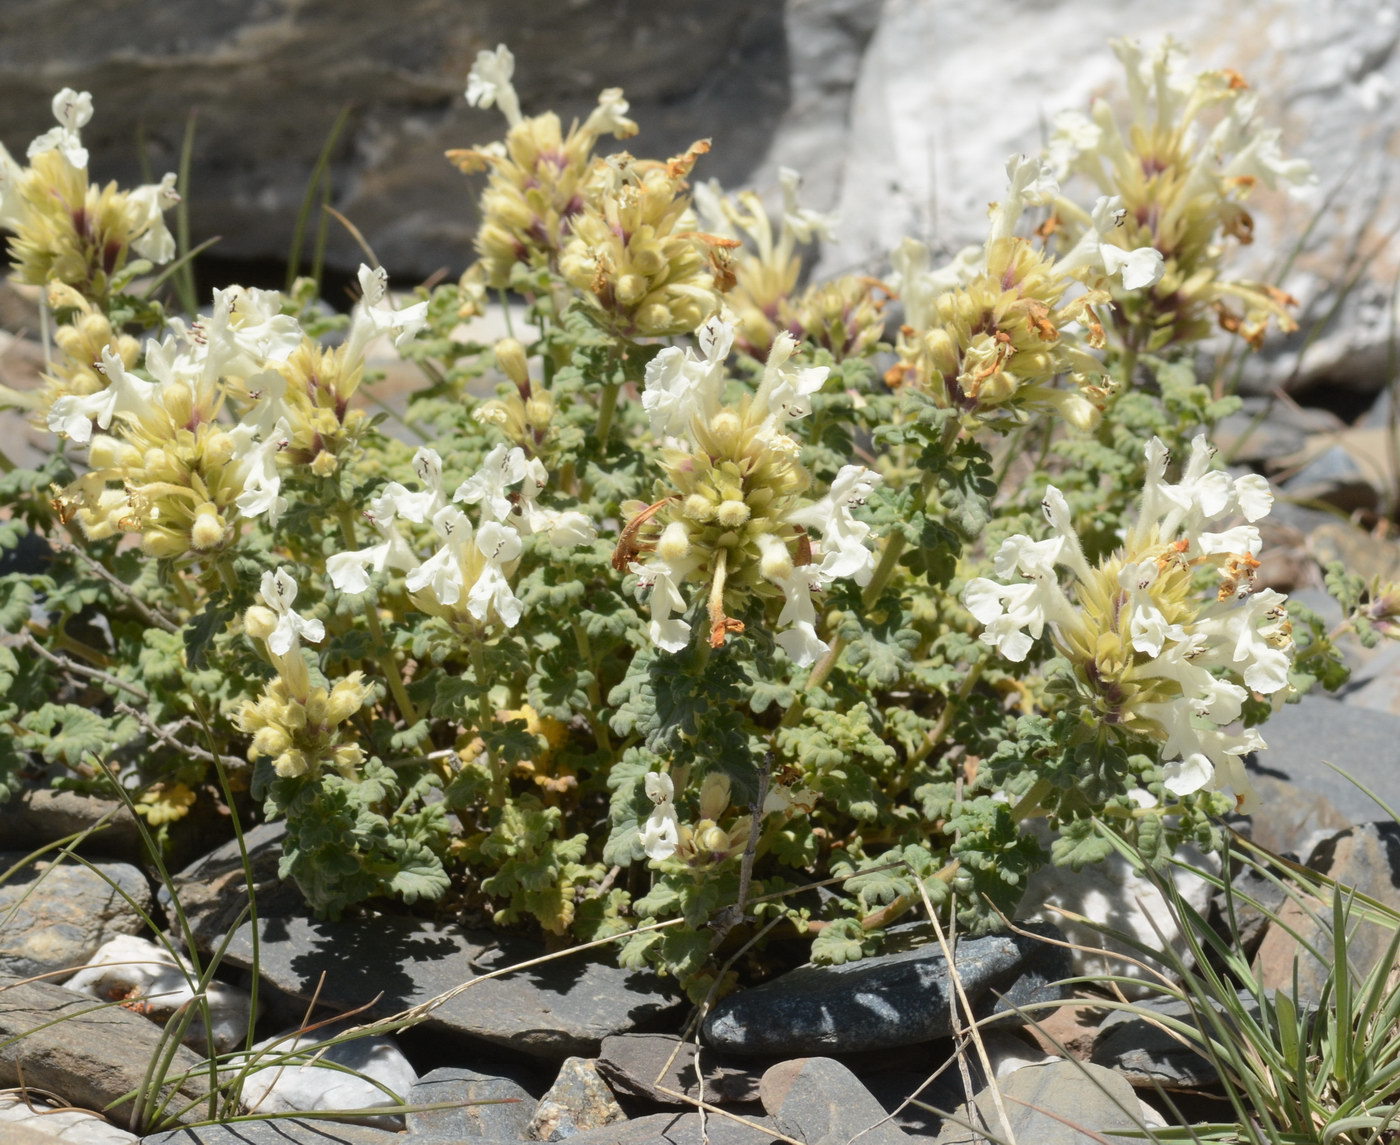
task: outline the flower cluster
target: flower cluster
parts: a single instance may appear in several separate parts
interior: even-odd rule
[[[600,95],[598,106],[582,125],[575,123],[565,136],[554,112],[524,118],[513,85],[514,57],[503,44],[494,51],[481,51],[470,73],[466,97],[472,106],[499,107],[510,125],[504,144],[448,151],[448,158],[464,173],[490,172],[488,185],[481,198],[482,222],[476,237],[477,273],[492,290],[506,288],[516,265],[557,271],[560,254],[600,172],[593,151],[601,135],[610,134],[622,140],[636,134],[637,127],[626,115],[628,107],[620,88],[607,89]]]
[[[386,485],[363,515],[381,538],[376,545],[334,554],[327,559],[326,572],[338,591],[357,596],[369,588],[369,573],[394,569],[406,574],[404,584],[420,611],[474,628],[496,623],[513,628],[521,618],[521,606],[509,581],[523,553],[523,535],[542,534],[553,546],[564,547],[588,543],[597,536],[590,522],[576,510],[548,510],[537,501],[548,482],[548,474],[539,458],[527,458],[523,449],[499,444],[487,454],[478,470],[447,496],[440,455],[428,447],[418,449],[412,463],[423,488],[414,492],[396,481]],[[420,560],[396,525],[397,521],[430,526],[440,544],[431,556]],[[479,508],[476,526],[459,506],[463,504]]]
[[[1187,74],[1180,48],[1168,39],[1150,53],[1131,40],[1113,44],[1127,75],[1131,115],[1122,123],[1106,99],[1096,98],[1087,114],[1069,110],[1056,116],[1047,154],[1057,177],[1081,176],[1122,203],[1122,224],[1108,240],[1127,251],[1150,246],[1166,261],[1161,277],[1145,291],[1113,290],[1124,341],[1134,349],[1153,351],[1206,336],[1215,322],[1257,347],[1270,321],[1287,331],[1296,327],[1286,308],[1294,301],[1279,290],[1257,283],[1225,279],[1221,266],[1227,237],[1245,245],[1252,241],[1254,222],[1243,204],[1256,186],[1304,193],[1315,181],[1307,162],[1284,158],[1279,145],[1280,132],[1256,121],[1257,97],[1233,70]],[[1068,199],[1058,198],[1052,223],[1063,242],[1076,243],[1093,221]]]
[[[269,758],[278,777],[291,778],[317,774],[326,766],[350,778],[365,760],[363,750],[342,726],[364,707],[372,691],[358,670],[328,688],[313,683],[300,647],[302,639],[318,644],[326,636],[323,623],[303,616],[293,609],[299,586],[285,568],[263,574],[260,587],[261,605],[255,605],[245,614],[245,632],[263,641],[277,673],[257,700],[244,703],[236,719],[240,730],[251,737],[248,759]]]
[[[740,600],[782,598],[776,641],[798,665],[809,665],[829,647],[817,634],[814,595],[839,577],[865,585],[873,574],[874,558],[866,543],[871,528],[853,515],[881,479],[859,464],[843,466],[822,498],[808,499],[811,476],[798,460],[798,443],[783,431],[787,422],[810,413],[810,397],[827,380],[827,367],[797,367],[791,360],[796,345],[791,335],[781,332],[774,340],[760,384],[735,407],[723,405],[727,361],[736,331],[729,317],[715,317],[698,330],[699,354],[673,347],[660,352],[648,366],[642,400],[657,438],[672,441],[663,456],[672,492],[649,506],[634,505],[613,559],[616,568],[634,572],[650,593],[652,641],[667,652],[681,651],[690,641],[689,606],[681,587],[688,582],[707,584],[708,643],[720,647],[729,632],[743,632],[744,624],[733,615]]]
[[[737,239],[747,235],[748,242],[732,256],[734,286],[726,294],[726,303],[737,319],[736,342],[739,348],[757,359],[765,359],[780,330],[829,350],[836,360],[863,355],[880,340],[884,328],[875,280],[850,275],[797,290],[803,262],[796,246],[832,237],[835,218],[801,206],[797,195],[800,179],[796,171],[786,168],[779,170],[784,202],[781,221],[776,239],[770,217],[755,192],[743,191],[727,197],[714,179],[695,187],[694,201],[708,232]]]
[[[1146,447],[1147,476],[1140,513],[1120,548],[1096,566],[1088,565],[1063,496],[1051,485],[1042,503],[1053,534],[1040,542],[1019,534],[1005,540],[994,558],[998,580],[976,577],[964,588],[963,603],[984,628],[981,639],[1013,662],[1023,662],[1047,629],[1056,650],[1069,661],[1089,718],[1112,734],[1152,741],[1161,753],[1165,789],[1180,796],[1208,787],[1231,789],[1246,809],[1252,797],[1241,757],[1265,745],[1257,730],[1232,731],[1250,691],[1268,696],[1288,688],[1293,644],[1283,596],[1271,589],[1254,590],[1261,536],[1252,523],[1268,514],[1273,500],[1266,480],[1254,474],[1234,479],[1209,467],[1213,452],[1203,435],[1196,438],[1179,483],[1167,483],[1168,451],[1156,437]],[[1215,530],[1221,519],[1236,515],[1251,523]],[[1061,565],[1074,575],[1069,592],[1059,582]]]
[[[1048,166],[1038,160],[1014,157],[1008,162],[1009,188],[1006,197],[992,208],[990,234],[983,248],[964,250],[950,266],[932,270],[926,246],[910,239],[893,255],[900,292],[905,304],[905,322],[898,341],[899,362],[890,380],[920,386],[940,405],[957,409],[977,422],[1008,413],[1022,417],[1027,409],[1049,409],[1081,429],[1095,424],[1108,394],[1103,365],[1091,351],[1103,346],[1105,338],[1100,311],[1112,298],[1108,282],[1117,275],[1128,290],[1150,286],[1162,275],[1162,257],[1148,245],[1127,251],[1111,240],[1123,216],[1118,199],[1100,197],[1079,240],[1058,257],[1014,232],[1026,208],[1055,202],[1059,188]],[[1076,389],[1060,390],[1054,383],[1068,375]]]
[[[61,494],[59,502],[94,540],[121,531],[140,532],[146,553],[167,558],[214,555],[232,546],[239,534],[234,521],[266,515],[275,524],[286,504],[281,489],[284,468],[300,463],[321,477],[335,471],[339,456],[363,431],[363,414],[350,408],[350,399],[362,376],[365,348],[374,335],[396,329],[409,336],[422,320],[426,303],[397,310],[383,306],[385,273],[361,267],[362,295],[343,345],[327,351],[306,336],[277,292],[236,288],[216,292],[211,314],[188,327],[176,320],[163,340],[145,345],[143,378],[115,348],[104,345],[100,351],[105,388],[86,394],[69,393],[54,400],[47,415],[48,428],[89,447],[90,471]]]
[[[28,149],[29,167],[21,167],[0,144],[0,225],[12,232],[9,250],[20,281],[46,287],[55,281],[72,287],[85,297],[105,302],[131,254],[159,265],[175,257],[175,242],[164,220],[164,211],[179,201],[174,174],[168,174],[158,183],[123,192],[112,182],[101,188],[90,184],[87,168],[89,156],[79,134],[93,116],[92,95],[65,88],[53,98],[52,109],[58,126],[34,139]]]

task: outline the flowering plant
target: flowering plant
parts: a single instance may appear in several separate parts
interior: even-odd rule
[[[664,161],[600,153],[604,138],[636,135],[622,92],[610,88],[581,125],[523,113],[505,48],[478,57],[466,98],[505,114],[506,139],[448,155],[462,171],[486,176],[476,260],[457,281],[396,300],[383,269],[362,266],[350,315],[327,321],[309,280],[285,294],[229,286],[184,319],[134,292],[177,252],[162,213],[177,201],[172,179],[132,192],[90,187],[80,137],[92,100],[64,91],[25,168],[0,150],[0,212],[19,280],[39,286],[57,322],[52,369],[29,403],[57,446],[39,470],[5,466],[0,549],[44,539],[44,563],[4,575],[0,759],[0,794],[40,778],[139,791],[138,809],[167,836],[218,804],[286,820],[282,868],[322,913],[393,897],[584,939],[625,933],[638,921],[681,916],[689,925],[631,935],[620,958],[674,972],[697,995],[713,986],[722,958],[771,920],[812,941],[813,957],[839,963],[876,949],[883,928],[925,898],[955,903],[964,928],[996,927],[1040,863],[1090,863],[1108,851],[1093,822],[1109,816],[1151,856],[1215,834],[1214,816],[1249,804],[1245,758],[1272,706],[1342,672],[1327,634],[1257,578],[1267,482],[1217,469],[1207,432],[1232,405],[1195,381],[1187,356],[1212,310],[1224,328],[1256,344],[1264,322],[1289,322],[1282,294],[1226,277],[1225,243],[1248,232],[1241,202],[1252,181],[1301,181],[1230,76],[1187,76],[1174,50],[1121,46],[1136,117],[1154,132],[1119,129],[1108,105],[1058,123],[1047,157],[1013,159],[984,244],[940,267],[913,241],[893,253],[891,282],[854,277],[800,287],[804,247],[835,224],[800,204],[796,176],[785,172],[777,224],[756,195],[693,182],[709,144]],[[367,412],[365,395],[391,343],[425,375],[396,427]],[[491,290],[515,292],[522,335],[482,346],[465,332]],[[1387,632],[1386,591],[1346,585],[1358,627]],[[1223,103],[1226,117],[1204,143],[1194,117]],[[884,308],[897,295],[905,321],[887,331]],[[1092,182],[1087,206],[1069,196],[1077,176]],[[1169,454],[1189,454],[1174,482]]]

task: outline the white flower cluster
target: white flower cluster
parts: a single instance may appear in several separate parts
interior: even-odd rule
[[[672,346],[660,352],[647,367],[642,401],[657,438],[716,457],[741,451],[751,464],[764,451],[783,456],[796,469],[799,444],[783,431],[787,422],[811,414],[811,395],[820,390],[828,375],[827,367],[800,368],[790,363],[797,346],[791,334],[781,333],[775,338],[758,390],[736,410],[724,408],[725,363],[736,335],[732,317],[725,314],[708,319],[697,331],[699,354]],[[880,482],[880,475],[860,465],[847,465],[837,473],[826,496],[813,503],[788,495],[789,505],[772,514],[765,531],[754,535],[762,577],[782,590],[785,600],[776,641],[798,665],[809,666],[829,648],[815,633],[816,614],[812,596],[840,577],[865,585],[874,571],[874,555],[865,543],[872,529],[852,515]],[[664,528],[650,559],[627,566],[651,589],[651,639],[661,649],[677,653],[689,644],[692,626],[679,616],[689,610],[679,586],[708,559],[692,540],[687,521],[673,520]],[[731,500],[706,510],[720,526],[737,529],[751,520],[751,508],[744,500]],[[809,563],[795,562],[786,535],[812,530],[820,536]]]
[[[1210,786],[1228,787],[1245,799],[1249,791],[1241,756],[1266,745],[1256,730],[1231,731],[1249,691],[1268,695],[1287,688],[1292,646],[1284,596],[1270,589],[1255,591],[1254,576],[1261,539],[1253,522],[1267,515],[1273,503],[1267,480],[1254,474],[1235,479],[1209,468],[1213,452],[1204,435],[1196,437],[1179,483],[1167,483],[1167,447],[1156,437],[1146,446],[1147,474],[1141,510],[1120,551],[1094,569],[1088,566],[1062,494],[1049,486],[1043,505],[1055,535],[1039,542],[1020,534],[1005,540],[993,560],[998,580],[975,578],[966,586],[962,602],[984,627],[981,639],[1012,661],[1021,663],[1048,626],[1057,649],[1107,690],[1131,697],[1111,718],[1129,730],[1147,730],[1163,743],[1166,788],[1179,796]],[[1218,569],[1220,579],[1214,598],[1202,604],[1191,592],[1192,571],[1204,565]],[[1073,573],[1076,603],[1060,584],[1059,565]],[[1235,515],[1252,523],[1216,530],[1213,525]]]
[[[1133,40],[1114,41],[1113,48],[1126,69],[1131,107],[1130,124],[1185,125],[1176,145],[1181,156],[1191,156],[1178,199],[1184,203],[1214,192],[1221,183],[1247,186],[1254,183],[1304,196],[1317,182],[1307,161],[1285,158],[1280,147],[1281,130],[1261,126],[1257,121],[1258,97],[1232,73],[1219,71],[1196,74],[1187,71],[1183,49],[1168,38],[1150,52]],[[1055,116],[1047,153],[1059,178],[1078,170],[1106,186],[1111,180],[1108,171],[1116,157],[1134,152],[1107,100],[1096,97],[1088,114],[1067,110]],[[1207,108],[1221,112],[1204,137],[1201,115]]]
[[[164,220],[163,211],[181,201],[175,189],[176,175],[168,172],[159,183],[143,185],[125,196],[132,239],[130,248],[136,255],[157,264],[168,262],[176,253],[175,241]],[[59,125],[36,137],[26,151],[30,161],[49,152],[58,152],[72,171],[86,171],[90,155],[81,140],[81,131],[92,119],[94,108],[91,94],[64,87],[52,100],[52,112]],[[0,226],[21,233],[28,228],[34,208],[24,194],[26,172],[0,143]]]
[[[107,388],[87,396],[66,395],[53,404],[46,419],[49,429],[83,445],[91,442],[94,428],[115,433],[114,425],[144,425],[153,444],[172,428],[191,428],[227,408],[222,388],[228,379],[237,378],[249,401],[239,421],[228,429],[228,461],[242,490],[236,501],[244,518],[266,515],[275,524],[285,507],[276,455],[287,446],[296,414],[285,402],[286,381],[278,369],[302,345],[305,335],[296,317],[283,313],[283,296],[278,292],[234,286],[215,291],[211,312],[188,327],[178,318],[169,319],[170,332],[161,340],[149,340],[143,350],[148,381],[131,372],[111,349],[103,349],[101,371],[108,380]],[[426,318],[426,302],[396,310],[384,304],[386,272],[361,265],[359,272],[362,296],[353,313],[347,341],[352,357],[361,356],[372,337],[397,329],[399,343],[414,334]]]
[[[521,619],[521,605],[509,585],[508,570],[522,553],[522,536],[538,532],[559,548],[592,542],[597,533],[582,512],[548,510],[537,501],[549,478],[539,458],[527,458],[522,448],[500,444],[484,457],[480,469],[447,497],[440,456],[430,448],[420,448],[413,457],[413,468],[424,487],[416,492],[397,482],[390,482],[372,502],[364,515],[382,539],[368,548],[334,554],[326,562],[327,573],[336,589],[355,596],[369,587],[369,572],[392,568],[406,573],[406,588],[451,612],[461,609],[483,624],[493,617],[511,628]],[[420,560],[395,523],[400,520],[420,525],[428,522],[441,544],[430,557]],[[477,505],[480,517],[476,527],[458,504]]]

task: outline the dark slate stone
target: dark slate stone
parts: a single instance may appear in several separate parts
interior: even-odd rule
[[[611,1036],[603,1040],[597,1065],[617,1093],[670,1106],[690,1107],[676,1092],[697,1100],[700,1096],[695,1067],[696,1048],[673,1034],[640,1033]],[[716,1104],[757,1101],[760,1072],[707,1048],[701,1055],[705,1099]],[[658,1076],[661,1084],[674,1092],[668,1094],[658,1088]]]
[[[1095,1064],[1114,1069],[1133,1085],[1141,1088],[1192,1089],[1215,1086],[1219,1081],[1218,1073],[1208,1058],[1183,1043],[1152,1019],[1138,1013],[1143,1012],[1195,1026],[1198,1018],[1185,1000],[1157,998],[1134,1002],[1135,1011],[1114,1011],[1102,1023],[1090,1058]],[[1240,992],[1240,1003],[1257,1021],[1261,1015],[1257,1001],[1246,992]]]
[[[952,1031],[948,969],[938,942],[928,941],[902,950],[837,966],[805,965],[757,987],[725,998],[714,1009],[703,1027],[706,1040],[717,1049],[744,1054],[781,1054],[811,1052],[846,1053],[914,1044],[949,1035]],[[980,1012],[1000,1012],[1064,996],[1055,983],[1070,972],[1066,949],[1039,940],[1035,935],[1059,937],[1059,932],[1047,923],[1025,927],[1031,936],[1011,934],[962,939],[957,943],[957,972],[969,999]],[[920,923],[892,929],[894,939],[908,941],[926,931]]]
[[[829,1058],[818,1057],[794,1059],[775,1065],[764,1074],[761,1085],[763,1106],[781,1132],[802,1141],[848,1141],[858,1136],[863,1145],[905,1145],[912,1139],[890,1121],[883,1106],[847,1067]]]
[[[1283,705],[1261,729],[1269,748],[1259,753],[1254,766],[1264,773],[1283,778],[1304,789],[1327,798],[1352,824],[1386,817],[1376,803],[1345,776],[1369,788],[1392,809],[1400,813],[1400,715],[1354,706],[1320,695],[1308,695],[1296,704]],[[1341,776],[1328,763],[1343,771]]]
[[[266,825],[247,834],[258,900],[258,965],[263,977],[286,994],[343,1011],[365,1006],[364,1020],[388,1016],[423,1004],[479,976],[545,955],[544,947],[525,939],[397,914],[330,922],[310,917],[297,889],[276,879],[281,825]],[[654,975],[624,969],[600,960],[596,952],[566,954],[522,971],[482,981],[431,1012],[422,1027],[544,1059],[596,1055],[603,1037],[661,1023],[684,1003],[675,988]],[[225,963],[246,969],[253,964],[253,924],[237,921],[246,901],[244,866],[231,844],[191,866],[174,881],[200,947],[212,951],[237,922],[226,948]]]
[[[454,1102],[458,1107],[406,1113],[406,1126],[412,1142],[428,1137],[446,1142],[464,1139],[525,1140],[536,1102],[532,1095],[515,1081],[462,1068],[446,1067],[433,1070],[417,1081],[406,1100],[408,1106]]]

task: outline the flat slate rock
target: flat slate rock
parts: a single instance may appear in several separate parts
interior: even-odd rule
[[[703,1025],[705,1038],[714,1048],[739,1054],[847,1053],[917,1044],[949,1035],[953,1031],[948,968],[939,943],[930,941],[905,949],[840,965],[805,965],[752,989],[724,998]],[[1056,983],[1068,974],[1069,960],[1064,948],[1040,941],[1036,935],[1059,937],[1056,928],[1042,922],[1025,928],[1031,936],[1011,934],[959,939],[955,958],[963,989],[979,1014],[1002,1011],[1063,997]],[[891,929],[891,936],[907,941],[923,928],[923,923]]]
[[[1296,704],[1284,704],[1261,728],[1269,747],[1258,755],[1255,765],[1261,772],[1283,778],[1308,791],[1326,797],[1350,823],[1384,819],[1385,815],[1375,802],[1345,776],[1362,784],[1400,813],[1400,715],[1349,704],[1320,695],[1308,695]],[[1340,776],[1328,763],[1346,773]]]
[[[717,1113],[709,1113],[703,1124],[699,1113],[662,1113],[636,1118],[597,1129],[583,1131],[567,1139],[570,1145],[776,1145],[778,1131],[772,1119],[767,1117],[742,1115],[748,1125]],[[467,1142],[460,1145],[485,1145],[477,1142]],[[403,1145],[419,1145],[415,1142]]]
[[[691,1108],[677,1093],[696,1100],[702,1095],[695,1067],[696,1047],[673,1034],[657,1033],[638,1033],[611,1036],[603,1040],[597,1065],[617,1093],[654,1102],[661,1105]],[[703,1072],[705,1100],[716,1104],[758,1102],[761,1072],[707,1047],[700,1055],[700,1067]],[[667,1093],[658,1088],[658,1083],[673,1092]]]
[[[883,1106],[846,1066],[829,1058],[814,1057],[793,1059],[773,1066],[762,1076],[761,1091],[763,1107],[783,1134],[801,1141],[818,1142],[846,1142],[858,1137],[864,1145],[905,1145],[913,1139],[892,1123]]]
[[[407,1105],[425,1105],[452,1102],[456,1107],[410,1112],[405,1115],[409,1139],[430,1138],[448,1141],[483,1138],[502,1141],[525,1140],[536,1102],[535,1098],[516,1081],[457,1067],[440,1067],[421,1077],[409,1094]]]
[[[163,1031],[158,1025],[121,1007],[99,1003],[91,998],[44,981],[27,982],[0,977],[0,1088],[23,1084],[57,1094],[70,1104],[100,1110],[142,1085],[148,1065],[161,1046]],[[207,1074],[198,1072],[202,1058],[180,1045],[172,1056],[168,1075],[193,1074],[174,1092],[165,1087],[171,1109],[191,1108],[178,1119],[188,1123],[204,1116],[205,1103],[199,1099],[207,1092]],[[113,1112],[112,1121],[123,1125],[131,1109],[124,1107]]]
[[[1143,1089],[1160,1087],[1169,1090],[1195,1090],[1219,1084],[1218,1072],[1208,1058],[1167,1032],[1151,1018],[1142,1016],[1143,1012],[1195,1026],[1196,1019],[1190,1006],[1184,1000],[1159,998],[1135,1002],[1135,1012],[1119,1010],[1109,1014],[1101,1024],[1091,1057],[1093,1063],[1113,1070],[1132,1085]],[[1240,1004],[1258,1021],[1261,1014],[1256,1000],[1245,991],[1239,994]]]
[[[335,922],[311,918],[296,888],[276,882],[275,868],[281,825],[266,825],[247,834],[258,897],[258,968],[266,980],[293,997],[344,1010],[368,1005],[363,1020],[388,1016],[424,1003],[483,974],[540,957],[546,950],[523,938],[398,915]],[[604,1037],[656,1024],[685,1003],[673,985],[656,976],[603,963],[594,952],[563,956],[519,972],[480,982],[432,1012],[423,1027],[452,1033],[536,1057],[558,1060],[571,1056],[595,1057]],[[201,946],[212,950],[236,921],[246,899],[244,870],[235,848],[224,846],[177,877],[177,891]],[[253,965],[253,924],[239,922],[226,948],[225,962],[247,969]]]

